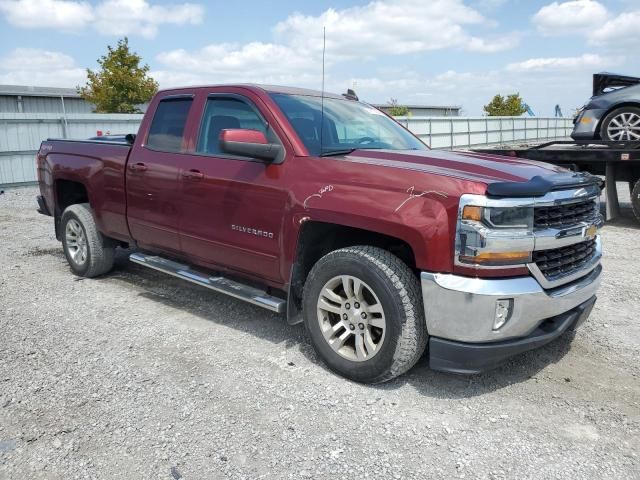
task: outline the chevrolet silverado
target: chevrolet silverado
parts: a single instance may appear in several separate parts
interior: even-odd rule
[[[431,368],[456,373],[478,373],[513,355],[544,344],[577,327],[590,314],[601,277],[599,178],[538,162],[466,152],[435,151],[382,112],[350,95],[337,95],[293,88],[247,85],[178,88],[159,92],[150,104],[137,134],[108,140],[44,140],[36,157],[39,183],[38,211],[53,217],[55,231],[74,275],[97,277],[112,269],[116,248],[132,247],[131,261],[284,315],[291,324],[303,322],[318,356],[334,371],[357,382],[384,382],[409,370],[427,350]]]

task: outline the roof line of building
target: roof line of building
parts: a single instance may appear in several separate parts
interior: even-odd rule
[[[79,98],[80,95],[75,88],[44,87],[17,85],[0,85],[0,95],[11,95],[34,96],[57,97],[70,97]]]

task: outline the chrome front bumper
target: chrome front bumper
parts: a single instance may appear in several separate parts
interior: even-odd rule
[[[569,311],[582,304],[594,296],[600,284],[601,278],[602,266],[598,263],[588,274],[574,281],[552,289],[545,290],[533,276],[499,279],[465,277],[449,274],[421,273],[422,290],[428,334],[433,337],[462,342],[476,343],[495,342],[524,337],[532,333],[544,321]],[[492,329],[496,313],[496,300],[513,299],[513,309],[508,321],[498,330]]]

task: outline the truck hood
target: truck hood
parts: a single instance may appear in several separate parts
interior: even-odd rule
[[[452,177],[486,184],[488,194],[499,196],[540,196],[552,190],[564,187],[600,183],[599,178],[586,174],[573,172],[551,164],[506,156],[482,154],[471,152],[432,150],[357,150],[345,156],[345,160],[360,163],[415,171]]]

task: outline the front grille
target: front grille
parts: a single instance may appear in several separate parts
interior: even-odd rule
[[[580,222],[594,220],[598,213],[597,208],[597,203],[593,198],[585,201],[551,206],[537,207],[534,208],[534,227],[539,228],[562,227],[575,225]]]
[[[565,247],[555,249],[535,251],[533,253],[533,261],[547,279],[553,278],[562,275],[569,274],[580,269],[594,257],[596,249],[596,238],[584,242]]]

